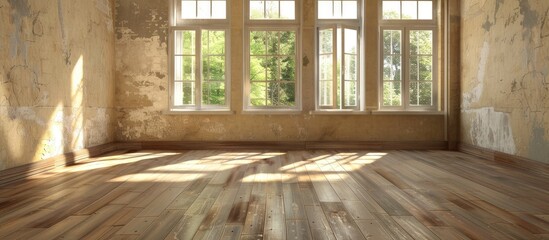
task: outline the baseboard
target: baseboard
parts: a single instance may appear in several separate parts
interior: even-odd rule
[[[133,142],[119,143],[135,150],[245,150],[318,150],[322,149],[331,150],[447,150],[447,141],[152,141],[150,142]]]
[[[58,167],[69,166],[92,157],[98,156],[118,149],[118,145],[111,143],[95,146],[84,149],[55,156],[41,161],[20,166],[0,171],[0,186],[4,186],[11,183],[24,179],[30,176],[48,171]]]
[[[545,163],[518,156],[505,153],[464,143],[460,143],[458,146],[459,151],[479,157],[484,159],[511,166],[515,168],[524,169],[530,171],[534,171],[547,172],[549,169],[549,165]]]

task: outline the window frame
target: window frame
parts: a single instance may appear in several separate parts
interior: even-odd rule
[[[300,28],[296,26],[281,26],[276,27],[250,26],[246,28],[244,36],[244,73],[243,96],[243,111],[301,111],[302,104],[301,103],[301,62],[300,57],[301,55]],[[250,64],[251,55],[250,54],[250,33],[253,31],[294,31],[296,36],[295,51],[295,102],[295,106],[255,106],[251,105],[251,87]]]
[[[340,18],[326,18],[320,19],[318,10],[315,11],[316,20],[315,33],[315,80],[315,107],[316,111],[339,111],[343,112],[354,111],[360,111],[364,109],[365,103],[365,90],[363,89],[366,84],[365,81],[365,68],[363,63],[365,62],[364,43],[365,39],[364,32],[364,25],[363,21],[364,17],[364,0],[356,0],[357,4],[357,19]],[[345,95],[345,90],[344,85],[345,79],[341,78],[341,87],[340,91],[342,101],[339,108],[335,101],[332,106],[320,106],[320,40],[319,36],[321,30],[330,29],[330,28],[334,30],[333,39],[334,44],[331,46],[334,48],[333,55],[334,62],[337,62],[337,37],[336,33],[338,28],[344,32],[344,29],[352,29],[357,31],[357,67],[356,106],[352,106],[348,107],[344,106],[343,102]],[[336,77],[332,82],[337,83],[337,64],[334,64],[332,72],[333,76]],[[337,100],[337,87],[333,87],[332,93],[333,101]],[[344,69],[341,69],[341,77],[344,75]],[[341,43],[342,49],[343,49],[345,43]],[[319,1],[320,0],[315,0],[317,6]],[[344,41],[344,33],[341,40]]]
[[[225,112],[230,111],[231,107],[231,54],[230,50],[231,42],[231,35],[229,9],[230,0],[226,0],[227,8],[226,19],[178,19],[178,7],[181,6],[181,0],[171,0],[170,5],[171,11],[168,38],[168,53],[169,105],[169,112]],[[202,103],[202,85],[203,81],[202,62],[202,40],[201,35],[203,30],[218,31],[224,31],[225,35],[225,105],[207,105]],[[195,56],[195,105],[175,105],[175,60],[175,31],[195,31],[195,47],[196,51]]]
[[[440,91],[439,87],[441,83],[441,77],[439,67],[440,62],[439,53],[439,44],[441,44],[438,33],[439,29],[438,24],[438,16],[436,12],[438,8],[438,0],[432,0],[433,20],[399,19],[383,19],[383,1],[397,1],[402,2],[402,0],[381,0],[378,8],[379,20],[378,28],[379,30],[378,38],[379,42],[378,47],[378,61],[379,65],[378,84],[378,110],[383,111],[426,112],[436,112],[440,111],[439,107],[440,97]],[[432,31],[432,76],[431,105],[410,105],[410,84],[413,80],[410,80],[410,71],[408,71],[410,64],[410,32],[416,30],[427,30]],[[383,33],[386,30],[401,30],[401,106],[384,106],[384,80],[383,78],[384,72]]]
[[[171,0],[171,17],[170,22],[171,20],[171,26],[199,25],[209,24],[218,25],[230,25],[226,23],[230,21],[230,6],[232,0],[224,0],[226,3],[226,11],[224,19],[216,18],[188,18],[186,19],[181,17],[181,11],[180,11],[182,3],[181,4],[182,0]],[[211,2],[212,0],[208,0]],[[194,0],[199,1],[201,0]]]
[[[295,5],[294,10],[295,11],[294,15],[294,19],[252,19],[250,15],[250,0],[243,0],[244,10],[243,14],[244,14],[245,25],[254,25],[252,26],[261,25],[267,25],[265,26],[274,25],[287,24],[291,25],[294,24],[299,25],[301,21],[301,2],[303,1],[297,0],[272,0],[275,1],[293,1]]]

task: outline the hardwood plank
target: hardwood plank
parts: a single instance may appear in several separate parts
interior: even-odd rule
[[[305,209],[308,220],[308,224],[311,231],[311,235],[313,239],[327,239],[331,240],[336,239],[329,223],[323,210],[320,206],[305,206]]]
[[[286,238],[290,240],[306,240],[313,239],[310,232],[308,224],[306,220],[286,220],[286,233],[287,237]]]
[[[141,239],[162,239],[166,237],[175,226],[179,220],[184,217],[185,210],[167,209],[159,215],[150,226],[150,230],[143,233],[138,237]]]
[[[121,205],[108,205],[98,210],[96,214],[94,214],[87,218],[79,224],[73,227],[68,231],[60,235],[60,238],[71,239],[80,239],[92,231],[99,226],[105,221],[114,215],[118,211],[124,207]]]
[[[354,221],[351,216],[344,207],[342,203],[321,203],[322,208],[331,227],[335,235],[336,239],[366,239]]]
[[[378,221],[379,220],[372,219],[369,219],[365,220],[356,220],[357,225],[362,233],[366,238],[367,239],[391,240],[392,239],[389,234],[386,233],[381,226]]]
[[[44,229],[40,234],[29,238],[30,240],[53,239],[57,238],[58,236],[78,225],[91,216],[71,216],[56,224],[49,228]]]
[[[415,218],[410,216],[394,216],[393,219],[409,234],[415,239],[433,239],[438,240],[439,238],[434,234],[426,227]]]
[[[240,237],[242,230],[243,226],[241,225],[236,225],[232,224],[230,225],[226,225],[224,228],[223,233],[220,239],[221,240],[236,240],[240,239]]]

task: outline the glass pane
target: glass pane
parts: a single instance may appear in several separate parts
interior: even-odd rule
[[[202,102],[207,105],[224,105],[225,103],[225,83],[223,82],[203,82],[202,88]]]
[[[414,30],[410,31],[410,53],[412,54],[416,54],[431,55],[432,53],[432,38],[433,32],[430,30]]]
[[[295,86],[293,83],[275,82],[269,82],[267,89],[268,94],[267,105],[272,106],[295,106]]]
[[[419,80],[418,71],[419,73],[418,66],[419,68],[418,61],[418,56],[411,56],[410,59],[410,79],[411,81],[415,81]]]
[[[402,1],[402,19],[417,19],[417,1]]]
[[[203,80],[219,81],[223,81],[225,78],[225,57],[223,56],[210,56],[203,59]]]
[[[280,32],[280,36],[279,40],[280,44],[280,55],[295,55],[295,47],[296,39],[295,32],[289,31],[285,32]]]
[[[340,1],[338,0],[334,1],[333,2],[333,18],[341,18],[342,16],[342,5]]]
[[[420,82],[419,85],[419,105],[426,105],[428,106],[433,105],[432,100],[432,83],[430,82]]]
[[[318,1],[318,18],[321,19],[328,19],[333,18],[333,1]]]
[[[400,2],[398,1],[383,1],[382,5],[383,19],[401,19],[400,12]]]
[[[184,19],[189,19],[189,18],[193,19],[197,17],[196,10],[196,1],[194,0],[190,1],[182,1],[181,10],[181,17]]]
[[[270,55],[276,55],[278,54],[279,44],[279,36],[280,32],[266,32],[266,36],[268,40],[267,43],[268,43],[267,48],[267,53]]]
[[[183,104],[186,105],[194,105],[195,103],[194,98],[195,100],[195,83],[193,82],[183,82]]]
[[[202,19],[206,19],[211,17],[211,10],[210,1],[205,1],[201,0],[203,1],[197,1],[197,17]]]
[[[345,66],[344,68],[345,80],[357,80],[357,55],[353,55],[347,54],[345,56]]]
[[[174,80],[183,80],[183,57],[179,56],[175,56],[174,59]]]
[[[263,81],[267,80],[266,76],[266,71],[267,71],[265,67],[266,65],[266,61],[265,57],[257,57],[251,56],[250,59],[250,80],[253,81]]]
[[[432,57],[430,56],[419,56],[418,58],[419,64],[418,68],[419,74],[418,80],[430,81],[433,79],[432,76],[433,69],[432,68]]]
[[[267,105],[266,98],[266,83],[264,82],[252,82],[251,85],[250,100],[250,104],[253,106],[265,106]]]
[[[269,57],[267,58],[266,59],[267,79],[268,80],[280,80],[280,64],[281,64],[278,58],[274,57]]]
[[[264,5],[264,1],[250,1],[250,19],[264,19],[265,17],[264,13],[265,13]]]
[[[357,98],[356,100],[357,93],[356,95],[357,89],[357,82],[355,81],[345,81],[345,85],[344,83],[345,89],[345,93],[344,91],[345,97],[344,102],[345,106],[356,106],[357,104]]]
[[[383,97],[383,105],[386,106],[400,106],[401,104],[401,89],[400,82],[384,82]]]
[[[280,70],[280,80],[289,81],[294,81],[295,79],[295,59],[292,55],[292,57],[284,57],[280,59],[280,64],[279,62]]]
[[[267,41],[266,36],[266,32],[264,31],[251,31],[250,34],[250,54],[253,55],[262,55],[266,54],[266,45]]]
[[[320,101],[319,102],[320,106],[332,106],[333,104],[333,86],[332,88],[333,83],[331,80],[329,81],[320,81],[319,92]]]
[[[295,19],[295,2],[293,1],[281,1],[280,4],[280,9],[282,10],[280,13],[280,18],[283,19]]]
[[[425,20],[432,20],[433,18],[433,6],[432,1],[419,1],[418,4],[418,19]]]
[[[182,31],[183,33],[183,41],[182,46],[183,44],[183,49],[182,54],[184,54],[195,55],[195,53],[196,43],[195,45],[196,38],[195,34],[196,35],[194,31]]]
[[[265,14],[266,14],[265,18],[270,19],[279,19],[280,17],[279,12],[280,14],[279,5],[279,1],[265,1]],[[287,10],[286,8],[285,11]]]
[[[409,104],[417,106],[419,101],[419,93],[418,89],[419,83],[417,82],[411,82],[410,85],[410,97]]]
[[[226,9],[226,1],[212,1],[212,14],[211,18],[216,19],[225,19],[227,10]]]
[[[321,55],[319,59],[319,74],[320,80],[332,80],[333,78],[333,55],[329,54],[331,55]]]
[[[400,81],[401,79],[401,60],[400,56],[385,56],[384,61],[384,66],[383,79],[386,80],[391,80]]]
[[[178,55],[183,53],[183,44],[182,40],[183,36],[183,32],[181,31],[175,31],[175,52],[174,54]]]
[[[357,30],[351,29],[346,29],[344,30],[345,38],[345,50],[344,48],[345,53],[352,53],[356,54],[358,49],[358,45],[357,41],[358,37],[357,34]]]
[[[225,51],[225,32],[223,31],[215,31],[203,30],[202,33],[202,54],[220,55],[224,55]]]
[[[183,65],[183,75],[182,80],[195,80],[195,57],[193,56],[183,56],[182,58],[183,62],[182,67]]]
[[[324,30],[320,30],[319,33],[319,38],[320,52],[321,54],[326,53],[332,53],[333,51],[333,30],[331,29],[326,29]]]
[[[399,30],[384,30],[383,37],[384,54],[400,54],[401,50],[401,31]]]
[[[342,12],[341,18],[348,19],[357,19],[358,10],[357,1],[343,1],[342,8],[343,11]]]
[[[175,82],[174,85],[174,104],[175,106],[179,106],[183,105],[183,97],[182,82]]]

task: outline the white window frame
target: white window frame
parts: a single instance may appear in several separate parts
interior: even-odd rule
[[[439,86],[440,82],[438,46],[440,42],[438,38],[438,16],[436,12],[438,0],[432,0],[433,4],[433,20],[399,19],[383,19],[382,10],[382,1],[397,1],[401,2],[403,0],[380,0],[379,9],[379,30],[378,59],[379,63],[378,86],[378,103],[380,111],[412,111],[435,112],[439,111]],[[410,104],[410,71],[408,71],[410,64],[410,50],[409,32],[416,30],[427,30],[432,31],[433,36],[432,55],[432,84],[431,97],[432,105],[417,106]],[[384,106],[384,82],[383,75],[384,67],[383,63],[384,59],[383,46],[383,30],[397,30],[401,31],[401,106]]]
[[[295,0],[295,19],[250,19],[250,14],[249,10],[250,0],[245,0],[244,4],[245,8],[244,15],[245,13],[244,44],[244,70],[243,74],[244,78],[243,89],[243,112],[254,113],[254,112],[261,113],[299,112],[302,112],[302,94],[301,59],[302,55],[301,50],[301,28],[300,24],[301,14],[301,1]],[[295,106],[252,106],[250,98],[251,90],[250,67],[250,31],[294,31],[296,40],[295,47]]]
[[[230,62],[231,56],[230,52],[231,38],[229,11],[229,0],[227,0],[227,10],[226,19],[180,19],[178,12],[178,8],[181,4],[181,0],[172,0],[170,3],[171,12],[170,17],[171,19],[169,29],[168,51],[169,61],[169,112],[209,112],[230,111],[231,103],[231,66]],[[202,104],[202,52],[201,48],[202,42],[201,33],[203,30],[220,31],[225,31],[225,105],[206,105]],[[175,74],[174,72],[175,68],[174,64],[175,56],[175,31],[195,31],[195,43],[196,47],[195,64],[195,105],[181,105],[176,106],[174,100],[175,92]]]
[[[316,20],[315,37],[315,104],[315,109],[318,111],[350,111],[348,110],[358,111],[363,110],[365,105],[365,92],[364,88],[365,84],[364,64],[365,60],[364,47],[364,40],[363,11],[364,5],[363,0],[356,0],[357,4],[357,19],[352,19],[344,18],[340,19],[334,18],[319,19],[318,11],[315,11]],[[344,97],[344,83],[345,81],[343,77],[344,73],[342,68],[341,85],[341,108],[338,107],[336,103],[337,94],[336,93],[337,89],[336,85],[333,85],[333,106],[331,107],[320,105],[320,54],[320,45],[319,38],[320,30],[327,29],[330,28],[334,29],[333,41],[336,45],[333,45],[334,49],[333,53],[334,63],[337,63],[337,39],[336,34],[337,28],[346,29],[344,28],[357,30],[357,58],[357,89],[356,96],[357,105],[355,106],[345,107],[343,103]],[[334,64],[332,73],[335,84],[337,81],[336,75],[337,73],[337,64]],[[341,41],[344,41],[343,36]]]

